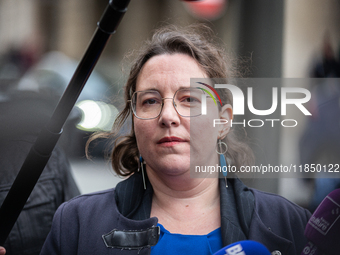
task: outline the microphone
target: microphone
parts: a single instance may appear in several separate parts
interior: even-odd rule
[[[249,240],[245,240],[247,241],[240,241],[227,246],[221,249],[212,255],[272,255],[269,251],[265,246],[258,242]]]
[[[334,255],[339,254],[340,250],[340,189],[336,189],[327,195],[317,208],[309,220],[305,229],[304,235],[306,236],[309,241],[303,250],[301,255]]]

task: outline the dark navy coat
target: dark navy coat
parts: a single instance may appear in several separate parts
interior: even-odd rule
[[[151,185],[147,181],[147,190],[143,189],[142,180],[140,174],[135,174],[126,180],[118,184],[116,188],[92,194],[83,195],[61,205],[55,215],[51,231],[43,247],[41,255],[70,255],[79,254],[83,255],[126,254],[150,254],[150,245],[154,245],[157,241],[157,218],[150,218],[152,195],[153,191]],[[223,242],[225,246],[241,240],[254,240],[264,244],[271,252],[279,251],[284,255],[299,255],[307,242],[304,236],[304,229],[311,214],[306,210],[280,196],[247,188],[239,179],[229,179],[227,189],[223,178],[220,182],[221,198],[221,229]],[[140,247],[133,247],[137,243]]]

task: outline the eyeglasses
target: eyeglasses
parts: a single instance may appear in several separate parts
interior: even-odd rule
[[[164,99],[172,99],[174,108],[179,115],[183,117],[193,117],[201,115],[201,111],[202,97],[205,93],[204,91],[198,88],[193,88],[182,88],[176,91],[173,98],[162,98],[159,92],[155,90],[151,90],[139,91],[134,92],[130,101],[132,110],[135,116],[140,119],[144,119],[144,120],[157,118],[160,114],[162,110],[164,103]]]

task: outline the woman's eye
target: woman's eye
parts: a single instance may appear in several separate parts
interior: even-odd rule
[[[143,101],[143,105],[153,105],[158,103],[158,100],[156,99],[147,99]]]
[[[197,98],[193,97],[187,97],[183,99],[182,102],[187,103],[199,103],[199,100]]]

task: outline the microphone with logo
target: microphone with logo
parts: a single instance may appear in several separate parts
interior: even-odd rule
[[[212,255],[272,255],[269,251],[265,246],[258,242],[249,240],[245,240],[247,241],[240,241],[227,246],[221,249]]]
[[[317,208],[309,220],[305,229],[304,235],[306,236],[309,241],[303,250],[301,255],[336,255],[340,254],[340,189],[336,189],[327,195]]]

